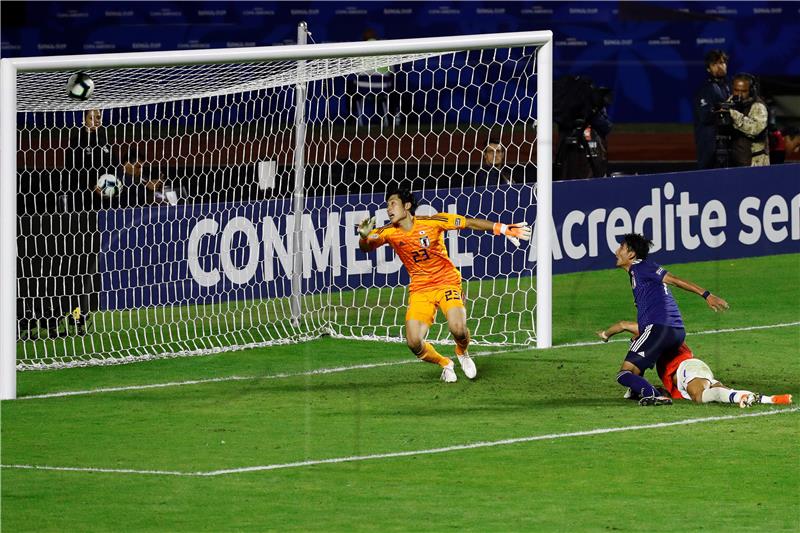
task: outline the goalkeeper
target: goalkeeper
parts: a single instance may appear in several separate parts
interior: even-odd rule
[[[470,380],[477,376],[477,370],[467,351],[470,340],[461,288],[461,276],[448,256],[444,241],[445,231],[466,229],[488,231],[504,235],[518,247],[521,240],[530,240],[531,229],[524,223],[506,225],[481,219],[473,219],[454,214],[441,213],[431,216],[414,216],[418,201],[408,188],[389,190],[386,197],[389,224],[376,229],[374,217],[364,220],[358,227],[360,249],[366,253],[386,244],[390,244],[403,263],[411,278],[405,331],[408,348],[421,360],[442,366],[441,379],[446,382],[457,382],[453,360],[440,354],[426,340],[428,331],[435,318],[437,307],[446,316],[449,329],[456,343],[455,352],[463,372]]]

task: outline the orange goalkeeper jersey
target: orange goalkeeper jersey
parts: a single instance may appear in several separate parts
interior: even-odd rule
[[[444,242],[445,232],[449,230],[460,230],[466,228],[466,217],[454,214],[440,213],[432,216],[415,216],[411,230],[407,232],[392,224],[372,230],[367,238],[368,246],[373,250],[385,244],[391,245],[406,268],[411,278],[409,292],[451,285],[461,286],[461,275],[450,259]]]

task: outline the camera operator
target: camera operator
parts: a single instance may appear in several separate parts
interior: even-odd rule
[[[721,50],[710,50],[705,57],[705,64],[709,77],[699,91],[694,101],[694,126],[697,162],[699,169],[719,168],[728,166],[727,156],[729,151],[729,123],[723,122],[731,116],[721,117],[713,111],[718,109],[721,103],[729,99],[731,92],[727,77],[728,55]]]
[[[554,179],[581,179],[606,176],[607,172],[608,160],[606,139],[613,126],[606,108],[611,102],[611,91],[604,87],[596,87],[590,77],[582,76],[569,76],[557,80],[554,84],[553,120],[558,126],[559,141],[555,161]]]
[[[756,79],[751,74],[741,73],[733,77],[731,105],[722,105],[721,114],[729,114],[732,122],[732,131],[730,147],[731,166],[766,166],[770,164],[767,126],[768,122],[768,111],[764,102],[758,95]]]

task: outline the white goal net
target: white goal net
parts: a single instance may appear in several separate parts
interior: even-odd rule
[[[537,45],[530,45],[326,58],[325,45],[314,45],[321,57],[166,66],[65,69],[17,72],[16,141],[16,366],[20,369],[115,363],[161,357],[199,354],[305,340],[328,334],[347,338],[401,340],[407,300],[407,274],[388,246],[368,255],[359,251],[355,225],[370,214],[385,224],[385,193],[394,186],[408,186],[419,196],[418,214],[449,212],[504,222],[535,222],[537,207]],[[530,244],[517,248],[490,234],[465,231],[447,234],[449,254],[462,273],[471,335],[477,344],[530,344],[535,340],[536,254]],[[67,98],[65,82],[78,69],[91,76],[96,89],[87,101]],[[440,316],[429,337],[441,342],[450,336]]]

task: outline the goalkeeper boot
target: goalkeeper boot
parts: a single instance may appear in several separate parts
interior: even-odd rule
[[[761,401],[761,394],[757,393],[744,393],[740,399],[739,404],[740,408],[746,408],[750,407],[755,404],[759,404]]]
[[[650,406],[669,405],[673,404],[671,398],[664,396],[648,396],[642,397],[639,401],[639,406]]]
[[[475,378],[477,374],[477,370],[475,365],[473,361],[469,355],[466,353],[463,355],[457,355],[462,370],[467,378],[471,379]]]
[[[457,377],[454,368],[454,364],[451,360],[448,365],[444,366],[442,372],[441,376],[441,380],[447,383],[452,383],[457,381]]]

